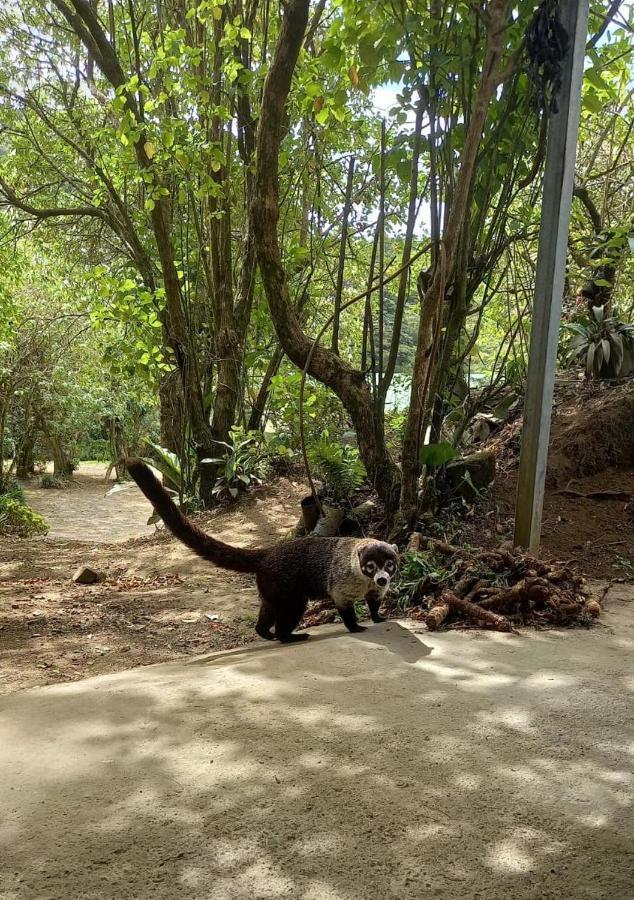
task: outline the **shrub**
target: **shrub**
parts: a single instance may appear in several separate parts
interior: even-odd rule
[[[0,497],[0,533],[26,537],[46,533],[49,527],[44,518],[30,507],[19,500],[5,494]]]
[[[567,358],[570,363],[579,360],[583,363],[588,378],[595,377],[613,378],[621,376],[625,357],[634,353],[634,324],[624,323],[615,316],[606,316],[604,307],[593,307],[588,318],[565,325],[565,329],[573,333],[567,352]]]
[[[22,503],[26,503],[24,492],[22,488],[16,480],[10,477],[4,476],[0,481],[0,501],[7,499],[13,499]]]
[[[58,477],[49,473],[42,474],[40,481],[40,487],[47,489],[59,489],[63,488],[64,484],[62,480]]]
[[[224,447],[226,452],[221,456],[202,460],[201,464],[220,466],[212,493],[218,497],[229,495],[233,499],[237,498],[238,494],[254,484],[260,484],[268,469],[268,460],[263,438],[261,432],[249,432],[245,434],[240,429],[234,429],[231,434],[230,442],[217,442],[220,446]]]
[[[365,469],[356,448],[349,446],[343,446],[323,438],[308,453],[310,461],[315,467],[324,482],[324,491],[327,497],[335,502],[341,502],[347,500],[354,490],[360,487],[366,476]]]

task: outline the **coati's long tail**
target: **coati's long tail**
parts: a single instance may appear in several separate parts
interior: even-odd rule
[[[201,530],[187,519],[175,504],[151,470],[141,459],[129,458],[125,460],[126,468],[143,493],[149,499],[169,530],[181,541],[197,554],[223,568],[239,572],[255,573],[268,551],[261,549],[245,549],[232,546],[215,539]]]

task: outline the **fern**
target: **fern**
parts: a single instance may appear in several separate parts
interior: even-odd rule
[[[322,438],[309,452],[309,458],[323,480],[326,495],[334,501],[339,502],[347,500],[354,490],[361,486],[366,476],[366,472],[357,450],[349,446],[342,446]]]

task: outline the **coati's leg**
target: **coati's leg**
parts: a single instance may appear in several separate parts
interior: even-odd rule
[[[385,617],[381,616],[379,612],[382,598],[377,592],[370,590],[365,598],[370,612],[371,618],[374,623],[378,623],[386,621]]]
[[[287,599],[283,606],[278,606],[276,613],[275,626],[275,635],[278,640],[283,643],[302,641],[309,638],[309,634],[305,633],[297,634],[292,633],[298,626],[305,611],[307,604],[307,599],[302,597],[290,602]]]
[[[359,625],[353,603],[340,604],[342,605],[337,604],[337,610],[339,613],[345,626],[350,633],[362,632],[367,629],[363,626]]]
[[[271,629],[275,623],[275,611],[263,600],[262,600],[257,622],[255,628],[257,634],[261,637],[267,640],[274,640],[275,636],[271,633]]]

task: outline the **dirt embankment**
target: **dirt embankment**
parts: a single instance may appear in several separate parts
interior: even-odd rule
[[[556,387],[542,533],[542,547],[545,554],[554,558],[573,561],[582,572],[593,578],[634,580],[634,378],[619,384],[600,382],[560,382]],[[512,537],[522,424],[521,415],[491,438],[487,444],[497,452],[498,472],[494,489],[469,529],[475,543],[494,546],[502,539]]]

